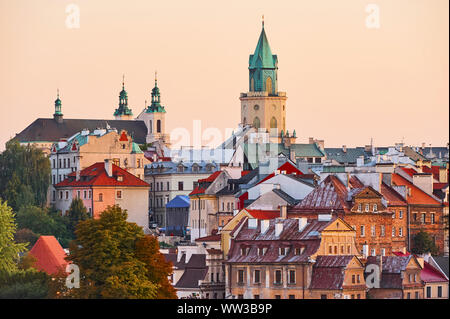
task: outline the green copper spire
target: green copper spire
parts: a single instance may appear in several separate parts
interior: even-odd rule
[[[114,115],[115,116],[119,116],[128,115],[132,116],[133,114],[131,109],[129,108],[128,107],[128,98],[127,93],[124,87],[124,76],[123,74],[122,89],[119,95],[119,107],[115,110]]]
[[[267,91],[269,95],[275,95],[277,92],[277,74],[278,64],[277,56],[273,55],[264,28],[264,19],[262,25],[262,29],[254,54],[249,56],[249,87],[251,92],[256,91]]]
[[[165,113],[165,107],[161,105],[161,100],[160,91],[157,85],[157,72],[155,72],[155,85],[151,92],[151,105],[147,108],[146,112],[149,113],[160,112]]]
[[[62,116],[62,105],[61,101],[59,97],[59,89],[57,89],[57,99],[55,101],[55,111],[54,116]]]

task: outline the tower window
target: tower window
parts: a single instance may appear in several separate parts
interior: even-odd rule
[[[157,133],[161,133],[161,120],[157,120]]]

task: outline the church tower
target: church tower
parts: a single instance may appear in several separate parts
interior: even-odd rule
[[[241,123],[244,125],[251,125],[257,129],[270,132],[271,140],[281,142],[283,134],[286,132],[285,117],[286,119],[286,102],[287,98],[285,92],[278,92],[278,78],[277,74],[278,68],[278,62],[277,55],[273,55],[265,32],[263,20],[262,25],[262,29],[254,54],[250,55],[249,60],[249,92],[240,94],[241,108]],[[274,135],[271,129],[276,129]]]
[[[59,88],[57,91],[57,98],[55,101],[55,113],[53,114],[54,118],[54,120],[58,123],[62,123],[63,121],[62,107],[62,103],[59,96]]]
[[[170,144],[170,140],[169,136],[165,134],[165,116],[166,112],[165,108],[161,103],[161,96],[159,88],[157,85],[157,78],[155,72],[155,85],[151,93],[151,104],[147,107],[144,110],[137,118],[139,120],[143,120],[146,124],[148,130],[146,140],[147,143],[151,143],[155,141],[161,141],[168,145]]]
[[[132,120],[133,115],[132,111],[128,106],[128,98],[127,93],[124,87],[124,78],[123,76],[122,89],[122,90],[119,95],[119,107],[115,110],[114,114],[115,120]]]

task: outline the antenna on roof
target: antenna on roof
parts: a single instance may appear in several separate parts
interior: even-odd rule
[[[262,26],[264,29],[264,15],[262,15]]]

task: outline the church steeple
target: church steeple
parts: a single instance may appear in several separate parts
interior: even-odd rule
[[[264,19],[263,17],[262,25],[262,29],[254,54],[249,57],[249,92],[262,91],[266,91],[270,95],[275,95],[277,92],[277,74],[278,64],[277,56],[272,54],[270,46],[264,28]]]
[[[157,72],[155,72],[155,85],[151,92],[151,105],[147,108],[146,112],[149,113],[160,112],[165,113],[165,107],[161,105],[161,96],[159,88],[157,85]]]
[[[55,108],[55,112],[53,115],[55,120],[59,123],[61,123],[63,120],[62,107],[62,103],[59,96],[59,89],[57,89],[57,98],[54,103]]]
[[[115,110],[114,115],[117,119],[122,119],[123,117],[127,118],[131,118],[133,114],[131,109],[128,106],[128,98],[127,93],[124,86],[124,76],[123,74],[122,88],[121,92],[119,94],[119,107]]]

